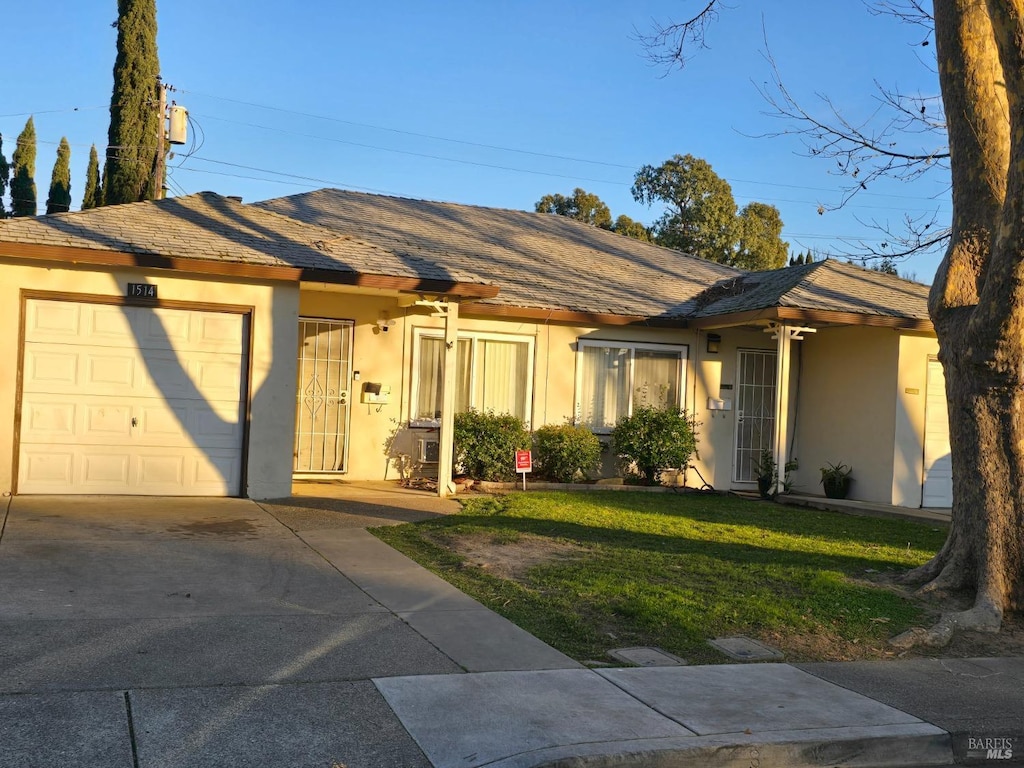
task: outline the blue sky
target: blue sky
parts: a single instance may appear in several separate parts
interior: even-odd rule
[[[710,34],[708,49],[699,51],[683,71],[667,74],[646,61],[633,29],[648,30],[652,19],[680,18],[701,3],[673,0],[566,2],[345,2],[313,0],[283,6],[260,0],[163,0],[158,3],[159,49],[164,80],[179,89],[172,97],[188,108],[202,145],[183,149],[172,162],[172,194],[211,190],[252,201],[331,186],[488,206],[529,209],[542,195],[582,187],[600,196],[613,210],[650,224],[661,212],[634,202],[629,191],[636,168],[686,152],[704,158],[730,183],[739,206],[756,199],[779,207],[791,250],[850,251],[861,238],[878,244],[884,237],[866,225],[872,220],[899,224],[906,212],[949,214],[948,180],[941,170],[912,184],[877,183],[842,210],[818,215],[818,206],[838,203],[844,182],[829,162],[807,157],[797,137],[755,137],[785,127],[764,114],[767,108],[754,86],[768,80],[764,35],[790,90],[809,108],[821,112],[815,93],[827,93],[855,123],[877,108],[874,80],[912,92],[935,93],[935,75],[921,63],[920,30],[869,14],[859,2],[731,2]],[[73,149],[72,197],[79,205],[89,144],[105,147],[116,35],[116,2],[57,0],[12,4],[4,11],[6,76],[0,80],[0,131],[8,159],[28,114],[34,114],[39,142],[36,179],[44,202],[57,142],[66,135]],[[901,268],[928,283],[939,257],[914,257]]]

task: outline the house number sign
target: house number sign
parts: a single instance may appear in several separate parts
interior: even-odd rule
[[[157,299],[157,286],[153,284],[137,283],[128,283],[126,294],[127,298],[132,298]]]

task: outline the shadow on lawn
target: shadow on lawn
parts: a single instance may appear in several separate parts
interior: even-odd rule
[[[820,538],[837,542],[855,542],[866,545],[904,547],[909,542],[915,548],[938,551],[945,539],[947,530],[912,521],[862,517],[721,495],[682,495],[617,493],[601,494],[610,498],[595,499],[589,496],[582,501],[579,494],[550,492],[543,495],[537,494],[537,500],[562,506],[584,503],[598,510],[670,517],[723,526],[754,527],[776,534]],[[514,515],[530,514],[531,500],[527,499],[523,505],[518,505]],[[510,496],[495,500],[495,514],[501,515]],[[555,525],[562,521],[536,517]]]
[[[774,566],[803,569],[834,570],[849,574],[863,573],[868,570],[907,570],[913,565],[886,557],[881,553],[867,553],[863,556],[808,552],[778,547],[770,543],[730,542],[688,537],[685,533],[674,535],[640,532],[557,520],[506,515],[477,515],[464,513],[454,517],[418,524],[439,531],[464,526],[475,530],[492,529],[568,540],[584,546],[590,545],[670,556],[691,555],[731,562],[739,565]],[[744,523],[737,521],[737,525],[757,525],[748,521]],[[765,527],[781,533],[795,532]],[[808,532],[798,528],[795,533],[804,535]],[[825,536],[840,541],[844,537]],[[886,546],[895,546],[890,542],[882,542]]]

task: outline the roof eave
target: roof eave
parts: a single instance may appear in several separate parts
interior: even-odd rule
[[[290,282],[315,282],[388,289],[404,292],[419,292],[440,294],[469,299],[493,298],[499,291],[498,286],[479,283],[400,276],[392,276],[316,269],[277,265],[265,265],[231,261],[174,257],[151,253],[141,253],[62,246],[5,242],[0,244],[0,256],[32,261],[55,262],[74,265],[170,270],[195,274]]]
[[[552,308],[526,307],[510,305],[499,305],[478,303],[464,313],[479,316],[509,317],[521,319],[562,322],[580,325],[637,326],[681,329],[689,327],[689,321],[683,317],[674,316],[666,317],[631,315],[568,310]]]
[[[916,318],[790,307],[768,307],[762,309],[708,316],[690,319],[689,325],[694,328],[709,329],[751,324],[760,321],[797,322],[804,324],[839,325],[890,328],[901,330],[925,332],[935,332],[931,320]]]

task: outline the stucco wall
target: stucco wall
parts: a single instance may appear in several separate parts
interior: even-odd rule
[[[723,337],[719,354],[707,354],[705,333],[688,330],[629,327],[598,327],[472,315],[472,304],[462,306],[459,326],[461,331],[513,334],[534,339],[534,371],[530,420],[534,428],[547,424],[560,424],[573,417],[576,405],[576,348],[578,339],[673,344],[687,346],[685,406],[700,421],[697,469],[716,488],[731,488],[733,450],[735,435],[735,410],[715,412],[707,410],[708,396],[733,398],[733,392],[721,389],[721,384],[734,384],[738,348],[775,349],[775,343],[763,332],[728,329],[716,332]],[[391,456],[412,452],[412,440],[419,434],[408,430],[412,375],[412,352],[416,329],[443,329],[443,320],[418,307],[401,307],[395,297],[365,295],[308,288],[301,292],[300,315],[354,321],[353,368],[360,373],[360,381],[353,384],[347,480],[396,479],[400,470],[387,454],[389,438],[398,435]],[[364,382],[375,382],[392,386],[390,403],[380,406],[359,403],[359,393]],[[387,333],[381,333],[376,325],[383,312],[394,322]],[[687,479],[690,486],[702,484],[695,471]],[[612,461],[605,465],[605,474],[612,474]]]
[[[920,507],[922,499],[924,440],[928,360],[938,354],[938,342],[934,336],[904,334],[900,336],[899,345],[898,378],[896,387],[895,434],[893,461],[892,503],[899,506]]]
[[[801,468],[793,475],[795,492],[822,494],[819,468],[829,463],[843,463],[853,468],[850,498],[892,504],[893,482],[893,450],[895,435],[897,373],[901,337],[894,329],[846,327],[821,329],[801,342],[796,454]]]
[[[296,334],[298,291],[295,286],[204,277],[191,278],[167,272],[124,269],[106,273],[83,267],[53,265],[50,269],[33,263],[3,260],[0,264],[0,359],[6,362],[0,368],[0,489],[9,494],[12,488],[16,382],[22,289],[83,295],[124,296],[127,282],[149,282],[158,286],[160,300],[252,306],[253,318],[251,417],[247,471],[248,485],[244,492],[255,499],[289,495],[291,482],[291,442],[279,436],[292,434],[294,426],[294,388],[296,373]]]

